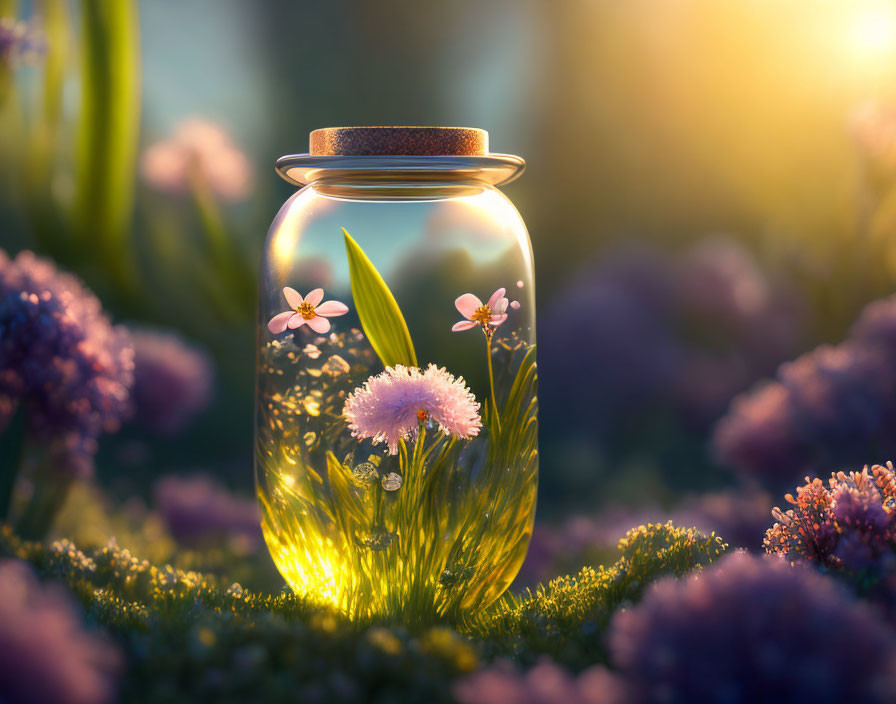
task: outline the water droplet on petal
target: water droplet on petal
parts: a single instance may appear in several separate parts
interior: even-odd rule
[[[399,474],[392,472],[382,477],[382,486],[387,491],[396,491],[402,486],[402,478]]]

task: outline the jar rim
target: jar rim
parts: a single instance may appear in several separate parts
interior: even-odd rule
[[[448,175],[475,180],[494,186],[504,185],[518,178],[525,169],[525,160],[517,155],[494,153],[482,155],[316,155],[306,153],[281,156],[278,160],[275,167],[278,174],[289,183],[301,187],[323,178],[357,177],[372,176],[378,172],[406,176],[410,179],[427,174]]]

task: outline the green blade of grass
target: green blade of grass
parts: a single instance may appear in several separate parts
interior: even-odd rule
[[[347,231],[343,227],[350,274],[353,298],[364,332],[373,348],[386,367],[398,364],[417,367],[417,359],[407,325],[396,300],[381,276],[365,253]]]

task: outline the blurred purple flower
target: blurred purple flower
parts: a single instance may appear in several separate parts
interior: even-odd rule
[[[154,330],[137,328],[131,330],[135,363],[133,396],[138,421],[154,431],[163,434],[172,434],[182,429],[198,413],[207,407],[211,399],[214,379],[213,362],[207,353],[187,343],[175,334]]]
[[[758,479],[773,488],[781,488],[808,474],[814,474],[827,467],[862,463],[868,457],[883,459],[896,454],[896,299],[875,302],[866,308],[847,341],[837,346],[823,346],[780,367],[775,381],[735,399],[729,412],[716,426],[713,442],[716,455],[721,462],[743,475]]]
[[[34,22],[28,22],[3,16],[0,20],[0,63],[14,66],[20,63],[30,63],[46,50],[46,40],[44,34]]]
[[[461,704],[622,704],[628,701],[625,688],[619,679],[604,667],[594,666],[576,676],[545,658],[525,673],[521,673],[509,662],[501,661],[462,680],[455,685],[453,692]]]
[[[643,246],[613,252],[573,282],[557,299],[541,326],[540,361],[545,384],[540,397],[545,419],[560,418],[564,426],[605,432],[636,422],[658,409],[674,413],[692,428],[701,430],[721,414],[732,396],[774,369],[777,364],[795,351],[800,338],[802,307],[795,292],[764,274],[750,255],[734,241],[720,238],[703,241],[670,261],[664,261],[660,253]],[[595,393],[583,393],[583,378]]]
[[[154,490],[157,505],[172,535],[185,545],[198,546],[214,540],[227,540],[234,549],[244,552],[251,552],[258,548],[261,543],[260,517],[256,501],[234,495],[205,475],[183,477],[170,475],[163,477],[156,482]]]
[[[682,582],[670,577],[652,586],[640,604],[613,617],[609,637],[612,661],[632,689],[632,702],[809,702],[838,704],[893,701],[896,696],[896,643],[893,635],[862,602],[855,601],[835,582],[811,570],[769,556],[755,557],[738,551]]]
[[[772,500],[770,495],[761,491],[749,489],[732,489],[718,492],[702,494],[686,498],[680,507],[664,520],[670,520],[676,525],[696,529],[707,535],[714,532],[732,547],[746,548],[752,551],[761,551],[772,508]]]
[[[252,170],[247,158],[233,142],[229,133],[216,123],[201,119],[189,119],[179,124],[171,137],[150,146],[142,155],[140,165],[142,175],[151,185],[160,190],[175,194],[188,193],[194,185],[191,181],[198,179],[220,197],[229,201],[239,201],[247,196],[252,177]]]
[[[72,276],[58,271],[49,261],[37,258],[30,252],[23,252],[12,260],[0,249],[0,427],[7,425],[18,405],[24,404],[30,437],[46,446],[51,458],[60,470],[80,476],[91,473],[97,438],[102,432],[114,432],[130,412],[130,391],[133,381],[133,351],[126,329],[111,325],[96,297]]]
[[[760,491],[745,489],[732,489],[713,493],[699,494],[686,497],[678,508],[671,511],[657,506],[632,507],[621,505],[603,507],[594,515],[574,515],[558,525],[536,523],[525,561],[514,583],[515,588],[534,587],[539,583],[545,583],[559,574],[572,573],[584,565],[605,559],[614,559],[617,544],[633,526],[671,521],[676,525],[696,528],[707,535],[714,532],[732,546],[761,552],[772,509],[771,495]]]
[[[587,563],[598,553],[614,553],[618,543],[633,526],[655,522],[663,522],[668,519],[667,512],[657,506],[631,507],[619,505],[604,507],[596,516],[574,515],[559,525],[536,523],[525,560],[514,583],[515,588],[529,587],[533,588],[539,583],[545,583],[559,574],[573,572]]]
[[[84,630],[69,594],[59,584],[42,585],[25,562],[8,560],[0,562],[0,698],[5,704],[99,704],[112,701],[115,695],[117,676],[122,664],[122,657],[111,644],[99,636]]]

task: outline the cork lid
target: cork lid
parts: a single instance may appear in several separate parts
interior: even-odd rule
[[[301,187],[321,178],[354,178],[366,174],[372,178],[385,173],[411,179],[439,173],[473,179],[493,185],[503,185],[517,178],[525,168],[525,161],[519,156],[489,152],[488,132],[479,128],[423,126],[357,126],[353,127],[332,127],[314,130],[310,135],[309,153],[284,155],[277,160],[276,171],[290,183]]]
[[[463,127],[406,126],[359,126],[355,127],[331,127],[314,130],[310,134],[310,155],[315,156],[360,156],[367,155],[390,156],[484,156],[488,154],[488,133],[483,129]]]

